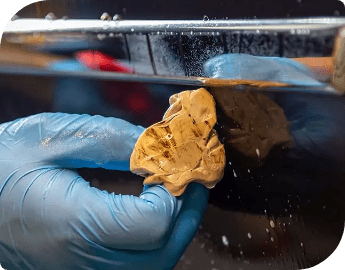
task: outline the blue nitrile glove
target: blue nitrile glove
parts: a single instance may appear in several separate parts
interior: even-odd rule
[[[345,101],[344,97],[334,96],[313,95],[307,94],[314,90],[308,90],[308,86],[326,86],[326,84],[317,81],[314,74],[301,64],[291,59],[274,57],[261,57],[242,54],[229,54],[218,56],[205,63],[205,71],[208,77],[236,79],[268,80],[296,84],[306,86],[304,93],[281,93],[270,95],[278,105],[284,109],[285,116],[290,123],[290,131],[294,141],[294,146],[290,149],[289,156],[300,161],[308,162],[313,166],[317,166],[314,160],[319,160],[321,165],[328,166],[332,164],[337,167],[345,165]],[[322,160],[331,161],[328,163],[321,162]]]
[[[324,86],[325,84],[316,80],[316,75],[306,68],[306,67],[292,59],[276,57],[263,57],[244,54],[226,54],[224,55],[218,56],[211,59],[205,63],[205,72],[208,77],[219,78],[257,80],[272,81],[296,84],[306,86]]]
[[[161,185],[147,186],[139,197],[109,193],[90,186],[74,169],[83,167],[111,169],[116,170],[129,170],[129,159],[136,141],[144,129],[119,119],[85,115],[74,115],[59,113],[43,113],[0,125],[0,263],[6,270],[19,269],[51,270],[86,269],[172,269],[176,264],[197,231],[207,204],[208,190],[199,184],[190,185],[182,196],[175,198]]]

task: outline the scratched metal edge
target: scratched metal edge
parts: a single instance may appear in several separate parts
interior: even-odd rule
[[[308,30],[320,30],[340,27],[345,25],[345,18],[331,18],[325,17],[323,18],[280,19],[264,19],[242,20],[210,20],[206,21],[200,20],[140,20],[106,21],[101,20],[73,19],[59,19],[55,20],[37,19],[19,19],[9,22],[4,30],[4,34],[34,33],[60,33],[77,32],[86,33],[90,32],[97,33],[140,33],[161,32],[162,34],[172,32],[177,32],[177,33],[194,31],[205,32],[212,32],[217,31],[222,32],[231,30],[232,31],[264,31],[285,32],[293,30],[299,31]]]

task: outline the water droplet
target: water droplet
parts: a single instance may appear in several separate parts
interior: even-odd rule
[[[256,30],[256,33],[259,34],[260,32],[260,30]]]
[[[270,220],[270,225],[273,229],[275,226],[275,224],[273,220]]]
[[[259,149],[256,149],[256,153],[258,157],[260,156],[260,152]]]
[[[239,252],[241,256],[242,254],[243,256],[243,251],[242,250]]]
[[[113,17],[113,20],[116,21],[122,20],[122,19],[121,15],[117,14],[116,13]]]
[[[266,230],[266,233],[270,233],[270,232],[268,228],[264,229]]]
[[[233,169],[233,174],[236,179],[237,175]]]
[[[232,165],[231,161],[230,163],[229,161],[229,165]]]
[[[323,209],[326,209],[326,206],[324,204]]]
[[[209,18],[206,14],[205,16],[204,14],[203,21],[209,21]]]
[[[46,21],[47,20],[55,20],[58,18],[54,15],[55,14],[51,12],[49,13],[45,16]]]
[[[228,239],[224,234],[222,237],[222,241],[225,246],[229,246],[229,243]]]
[[[274,238],[272,237],[271,236],[271,241],[274,242]]]
[[[106,12],[105,12],[101,15],[100,19],[105,21],[110,20],[112,20],[112,17]]]
[[[295,30],[293,29],[291,29],[290,32],[291,34],[295,34]]]
[[[251,233],[248,233],[247,235],[250,240],[252,237]]]
[[[304,245],[301,241],[300,246],[303,248]]]
[[[193,35],[193,31],[191,31],[190,34]]]
[[[250,169],[248,169],[248,173],[250,173]]]
[[[106,38],[106,34],[97,34],[97,38],[100,40],[104,40]]]
[[[114,33],[110,33],[109,36],[110,37],[114,37],[116,35]]]
[[[134,32],[134,28],[131,28],[131,32]]]

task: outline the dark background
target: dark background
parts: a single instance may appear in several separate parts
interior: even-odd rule
[[[101,0],[97,1],[91,0],[52,0],[54,1],[40,2],[31,5],[18,12],[18,16],[44,18],[48,12],[52,12],[58,17],[68,16],[70,18],[96,19],[100,17],[103,12],[108,12],[110,15],[119,14],[125,19],[202,19],[206,15],[210,19],[216,19],[275,18],[293,18],[309,16],[345,16],[345,11],[344,4],[337,0],[260,0],[256,1],[250,0],[202,0],[147,0],[143,1],[139,0]]]

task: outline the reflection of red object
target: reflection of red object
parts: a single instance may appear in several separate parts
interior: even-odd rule
[[[89,50],[85,51],[79,52],[76,54],[76,58],[87,67],[93,70],[108,71],[118,72],[125,73],[135,73],[135,72],[133,68],[129,66],[124,64],[108,55],[105,54],[98,51],[92,50]]]
[[[129,94],[126,100],[126,104],[129,109],[133,111],[144,111],[149,109],[147,105],[148,105],[149,101],[139,93],[134,92]]]
[[[134,114],[138,114],[157,115],[158,119],[149,119],[152,121],[156,122],[160,120],[161,113],[155,108],[153,108],[153,102],[150,94],[143,84],[138,83],[116,82],[105,82],[104,88],[107,99],[115,106],[124,110],[128,110]],[[108,55],[98,51],[92,50],[88,50],[76,53],[76,58],[87,67],[93,70],[107,71],[125,73],[135,73],[133,68],[119,61]]]

